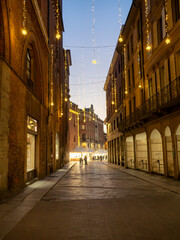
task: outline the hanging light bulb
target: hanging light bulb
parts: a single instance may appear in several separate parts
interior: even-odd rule
[[[114,101],[111,102],[113,106],[115,103]]]
[[[119,42],[123,42],[123,39],[121,35],[120,34],[119,41]]]
[[[59,40],[61,36],[59,32],[57,32],[56,35],[56,39],[58,39]]]
[[[27,35],[26,22],[26,0],[23,0],[23,24],[22,33],[24,36]]]
[[[56,3],[56,39],[58,39],[58,41],[61,37],[59,30],[59,0],[57,0]]]
[[[22,34],[25,35],[27,35],[27,29],[25,28],[22,29]]]
[[[146,48],[146,50],[150,51],[151,50],[151,46],[149,45],[147,45]]]

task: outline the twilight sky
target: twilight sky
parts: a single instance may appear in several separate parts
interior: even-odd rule
[[[71,50],[72,65],[70,68],[70,92],[71,98],[70,100],[79,105],[80,108],[89,107],[92,103],[94,106],[95,112],[103,121],[106,116],[106,105],[105,92],[103,89],[106,78],[120,31],[119,14],[119,2],[121,9],[121,21],[123,25],[125,21],[132,2],[132,0],[94,0],[95,16],[95,60],[97,60],[97,64],[92,64],[92,60],[94,59],[92,33],[92,26],[93,22],[92,11],[92,0],[63,0],[63,17],[65,30],[64,37],[64,48]]]

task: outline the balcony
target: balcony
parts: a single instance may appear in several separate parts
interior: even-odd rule
[[[140,107],[136,108],[136,111],[131,114],[127,117],[122,120],[119,124],[119,131],[122,132],[127,132],[138,127],[142,126],[146,123],[150,121],[168,114],[174,111],[178,108],[179,110],[180,98],[180,77],[179,77],[173,81],[168,85],[162,89],[156,94],[151,97],[143,103]]]

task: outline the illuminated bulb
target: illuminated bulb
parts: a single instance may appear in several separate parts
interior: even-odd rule
[[[110,102],[112,103],[112,105],[116,104],[113,102],[115,101]]]
[[[52,101],[51,106],[54,106],[54,103]]]
[[[65,102],[69,101],[67,100],[69,99],[65,98]]]
[[[63,113],[61,113],[61,116],[63,116]]]
[[[167,45],[168,44],[171,42],[169,38],[167,37],[165,41]]]
[[[96,60],[92,60],[93,65],[94,64],[97,64],[97,61]]]
[[[120,35],[119,40],[119,42],[123,42],[123,39]]]
[[[56,35],[56,39],[58,39],[59,40],[61,36],[59,32],[57,32]]]
[[[27,35],[27,31],[26,28],[23,28],[22,30],[22,34],[25,35]]]
[[[128,93],[126,89],[125,94],[127,94]]]
[[[151,50],[151,46],[149,45],[147,45],[146,50],[149,50],[147,51]]]
[[[114,111],[117,113],[117,110]]]
[[[142,87],[140,83],[139,86],[140,89]]]

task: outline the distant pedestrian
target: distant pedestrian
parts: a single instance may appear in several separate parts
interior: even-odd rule
[[[84,158],[84,162],[86,166],[87,164],[87,156],[85,154]]]
[[[79,160],[80,164],[83,164],[83,160],[81,156]]]

